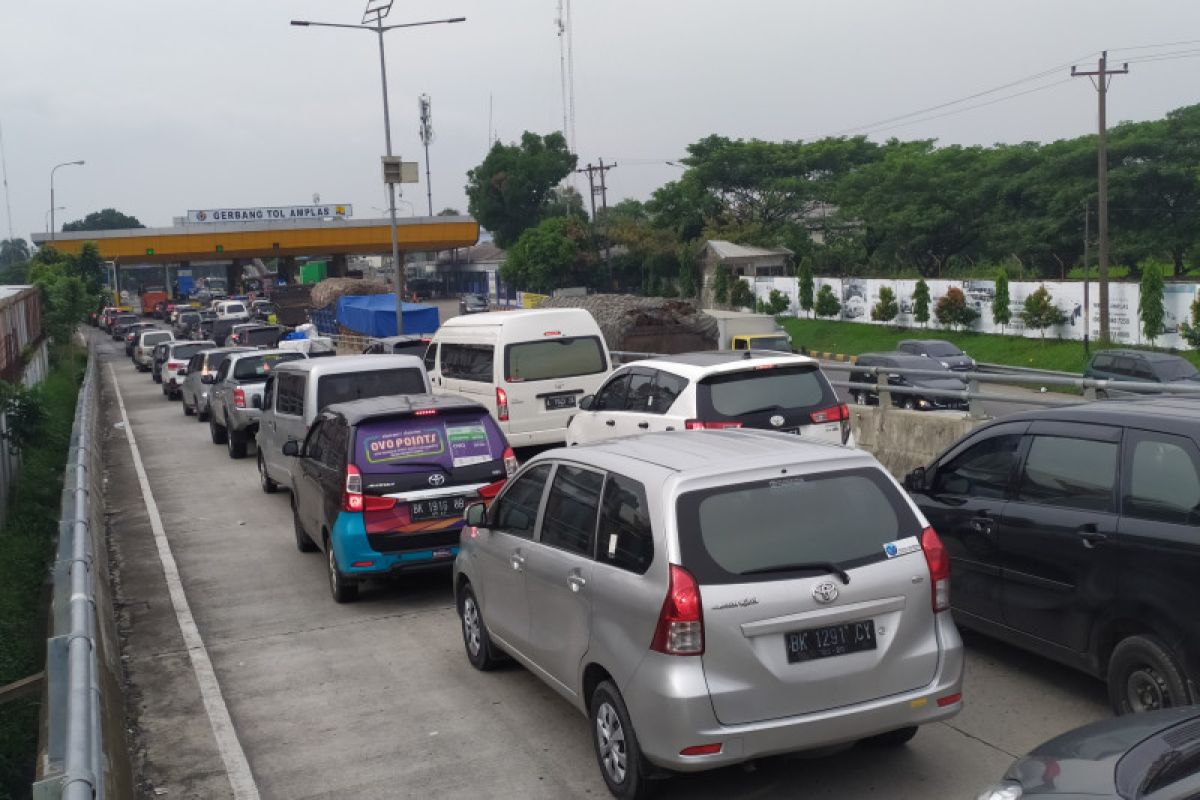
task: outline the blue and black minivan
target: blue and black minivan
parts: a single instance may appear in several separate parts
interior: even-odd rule
[[[292,500],[296,542],[300,551],[325,551],[330,591],[337,602],[354,601],[363,578],[413,570],[450,568],[457,553],[465,506],[481,500],[489,503],[516,469],[518,463],[501,430],[483,405],[454,396],[421,394],[388,396],[328,405],[314,420],[303,443],[290,441],[283,446],[283,454],[298,457]]]

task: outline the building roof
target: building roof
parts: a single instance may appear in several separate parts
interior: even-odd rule
[[[708,240],[706,246],[722,260],[743,260],[785,257],[793,255],[793,251],[785,247],[765,248],[754,246],[737,244],[723,240]]]

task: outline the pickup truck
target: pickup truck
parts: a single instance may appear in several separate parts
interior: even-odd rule
[[[231,459],[240,459],[246,455],[247,443],[255,438],[261,415],[261,395],[268,376],[279,363],[307,358],[305,353],[275,349],[238,352],[229,356],[221,365],[209,390],[210,417],[209,422],[211,440],[215,444],[226,444]]]

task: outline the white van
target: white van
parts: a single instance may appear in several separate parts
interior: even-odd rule
[[[561,443],[565,441],[566,427],[581,397],[595,392],[611,369],[611,362],[601,331],[590,313],[583,309],[533,309],[480,313],[448,319],[436,332],[424,358],[434,393],[461,395],[487,406],[513,447]]]
[[[245,304],[240,301],[223,301],[216,304],[215,311],[219,320],[240,320],[249,321],[249,313]]]

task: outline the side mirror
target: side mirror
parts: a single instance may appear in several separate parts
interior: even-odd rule
[[[201,383],[206,384],[211,384],[215,383],[215,375],[211,374],[202,375],[201,379]]]
[[[252,407],[259,410],[262,410],[263,406],[262,396],[257,395],[252,397]]]
[[[904,489],[911,491],[923,491],[926,487],[926,467],[918,467],[907,474],[904,480]]]
[[[486,523],[487,509],[485,504],[481,502],[470,504],[466,509],[464,515],[466,525],[473,527],[485,527]]]
[[[294,440],[290,440],[285,442],[282,448],[283,455],[293,457],[299,457],[300,453],[300,445],[298,441]]]
[[[578,406],[580,410],[586,411],[591,409],[594,401],[594,395],[586,395],[579,400]]]

